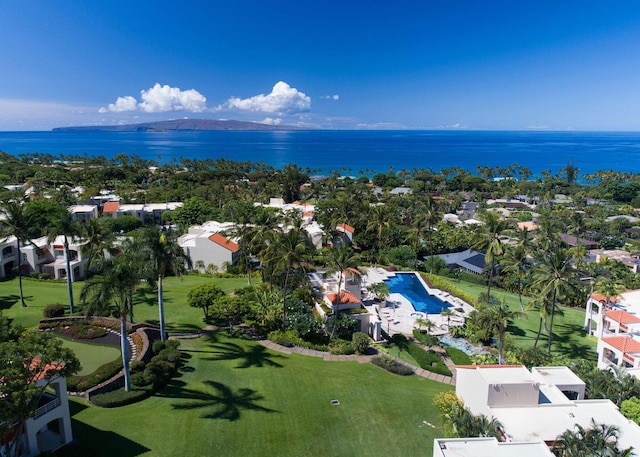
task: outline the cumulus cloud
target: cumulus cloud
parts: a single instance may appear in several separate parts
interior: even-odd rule
[[[262,124],[273,125],[280,125],[282,121],[282,119],[278,118],[274,119],[270,117],[268,117],[261,121]]]
[[[231,97],[225,104],[217,108],[221,109],[225,108],[268,113],[276,113],[291,114],[309,111],[311,103],[310,97],[294,88],[281,80],[273,86],[271,93],[257,95],[246,99],[242,99],[235,97]]]
[[[154,113],[174,111],[179,111],[202,112],[206,110],[206,98],[194,89],[187,90],[183,91],[179,88],[156,83],[151,89],[141,91],[141,100],[139,103],[133,96],[118,97],[115,103],[109,104],[107,108],[101,107],[99,113],[114,112],[139,111],[150,113]]]
[[[335,101],[339,100],[339,95],[337,94],[333,95],[328,95],[320,97],[323,99],[331,100],[335,100]]]

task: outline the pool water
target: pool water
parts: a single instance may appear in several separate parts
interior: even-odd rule
[[[461,350],[468,355],[481,354],[489,353],[485,349],[474,347],[468,340],[461,338],[455,338],[445,335],[437,337],[443,345],[456,348]]]
[[[452,306],[448,303],[443,301],[437,297],[429,294],[427,290],[415,273],[396,273],[396,275],[384,281],[389,285],[390,293],[401,293],[407,300],[411,302],[415,310],[429,314],[439,314],[444,309]]]

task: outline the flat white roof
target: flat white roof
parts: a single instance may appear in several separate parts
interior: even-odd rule
[[[549,457],[554,456],[544,442],[540,441],[534,442],[506,442],[502,443],[498,442],[496,438],[460,438],[458,439],[436,439],[434,442],[434,451],[439,447],[441,454],[445,457],[510,457],[514,456],[523,457]]]
[[[515,408],[503,407],[490,408],[493,416],[503,424],[507,436],[514,441],[552,441],[566,430],[572,429],[577,423],[586,428],[590,427],[592,418],[597,422],[619,427],[618,447],[625,448],[632,446],[637,447],[640,442],[640,426],[622,416],[615,405],[610,400],[585,400],[583,401],[575,401],[570,404],[554,404]]]
[[[535,384],[530,372],[523,366],[513,366],[506,365],[498,367],[490,366],[476,368],[488,384]]]
[[[69,211],[73,213],[84,212],[93,212],[93,211],[98,209],[96,205],[73,205],[69,207]]]
[[[567,367],[533,367],[531,371],[533,378],[542,383],[554,385],[585,385],[585,383],[574,373]]]

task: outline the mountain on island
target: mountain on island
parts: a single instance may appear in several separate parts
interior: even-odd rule
[[[181,131],[201,131],[224,130],[251,131],[275,131],[300,130],[290,126],[271,125],[252,122],[229,120],[180,119],[178,120],[172,120],[121,125],[99,126],[86,126],[58,127],[53,129],[53,131],[71,132],[76,131],[107,131],[130,132],[158,132]]]

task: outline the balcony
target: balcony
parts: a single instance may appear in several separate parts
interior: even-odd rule
[[[40,399],[41,406],[38,407],[35,412],[34,418],[38,418],[44,415],[50,411],[61,405],[61,401],[60,398],[46,395]]]

